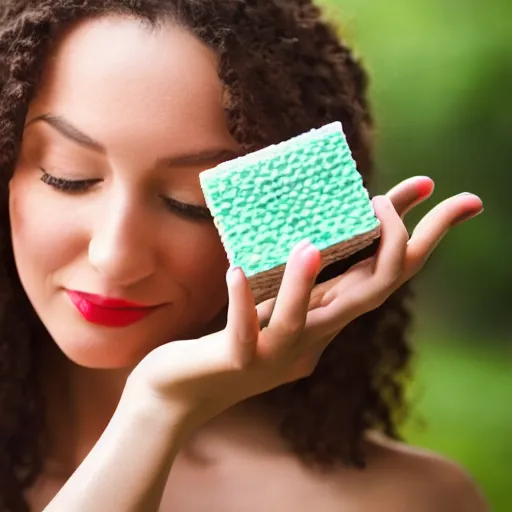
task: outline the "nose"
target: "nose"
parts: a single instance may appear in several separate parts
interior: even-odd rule
[[[141,281],[153,273],[155,266],[155,258],[153,249],[151,245],[151,221],[142,207],[137,206],[135,201],[125,197],[114,200],[110,200],[96,217],[96,224],[91,235],[88,250],[89,262],[101,276],[103,281],[113,287],[125,287]]]

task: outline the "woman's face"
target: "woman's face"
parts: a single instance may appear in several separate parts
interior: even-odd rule
[[[134,365],[152,349],[168,341],[201,335],[225,308],[228,299],[224,276],[229,264],[212,220],[196,218],[173,207],[170,199],[205,208],[198,173],[236,155],[240,149],[228,131],[222,103],[223,90],[217,74],[217,56],[185,30],[170,25],[152,31],[130,18],[109,17],[82,22],[68,31],[48,60],[38,94],[30,106],[19,157],[10,186],[10,216],[14,253],[21,281],[34,307],[56,343],[67,356],[80,365],[101,368],[117,368]],[[155,309],[122,309],[124,305],[107,299],[120,299]],[[65,180],[87,182],[67,185]]]

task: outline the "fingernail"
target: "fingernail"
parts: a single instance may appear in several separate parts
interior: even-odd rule
[[[227,273],[227,279],[231,281],[236,278],[240,271],[241,270],[240,267],[236,266],[230,266]]]
[[[303,240],[298,244],[296,246],[296,250],[297,252],[301,252],[307,249],[308,248],[312,245],[310,241],[308,240]]]
[[[374,205],[380,201],[381,203],[382,201],[382,199],[386,196],[378,195],[376,196],[374,196],[371,200]]]
[[[476,211],[466,212],[457,218],[452,222],[451,227],[458,225],[463,222],[475,217],[482,213],[484,210],[484,208],[481,209]]]
[[[425,176],[426,177],[421,177],[424,179],[419,180],[416,185],[416,189],[418,198],[422,198],[430,194],[433,188],[433,184],[432,181],[427,181],[431,179],[429,178]]]
[[[378,195],[380,196],[375,196],[373,200],[374,208],[376,203],[380,204],[379,205],[378,207],[382,209],[383,208],[388,210],[394,208],[393,204],[390,198],[385,195]]]

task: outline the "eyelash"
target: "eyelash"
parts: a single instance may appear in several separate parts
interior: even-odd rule
[[[60,191],[69,192],[77,192],[84,191],[101,180],[68,180],[61,178],[55,177],[49,174],[43,169],[41,169],[43,173],[41,180],[48,185]]]
[[[63,192],[72,193],[85,191],[95,184],[101,181],[100,179],[82,180],[69,180],[53,176],[49,174],[41,167],[42,174],[41,181],[55,189]],[[212,220],[212,217],[207,208],[197,206],[181,202],[166,196],[161,196],[168,210],[170,211],[195,220]]]

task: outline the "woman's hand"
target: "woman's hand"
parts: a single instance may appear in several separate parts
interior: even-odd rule
[[[136,368],[129,379],[133,385],[142,386],[160,401],[187,416],[194,416],[197,426],[242,400],[311,374],[324,350],[336,335],[355,318],[378,307],[398,288],[420,270],[434,249],[451,227],[479,213],[482,209],[481,199],[471,194],[454,196],[433,208],[419,223],[410,238],[401,217],[432,194],[434,184],[429,178],[419,177],[407,180],[396,186],[385,196],[374,197],[373,202],[376,214],[382,224],[380,246],[376,255],[352,267],[344,274],[313,288],[321,263],[320,252],[313,246],[300,244],[291,252],[277,298],[256,305],[246,278],[240,269],[228,272],[229,307],[226,329],[195,340],[174,341],[159,347],[146,356]]]
[[[396,290],[420,271],[434,250],[450,229],[461,223],[474,217],[483,211],[482,201],[474,194],[464,193],[448,198],[437,205],[418,223],[410,238],[401,219],[416,206],[428,199],[434,191],[434,181],[427,177],[420,176],[407,179],[395,186],[383,197],[375,197],[373,201],[376,213],[383,225],[382,238],[387,237],[387,241],[382,240],[378,253],[374,256],[355,265],[344,274],[316,286],[312,291],[308,307],[308,317],[303,334],[313,340],[308,344],[312,349],[303,353],[302,360],[303,368],[312,372],[323,352],[330,342],[350,321],[379,306]],[[261,328],[269,323],[277,299],[270,299],[257,306],[258,316]],[[387,243],[392,237],[396,246]]]

